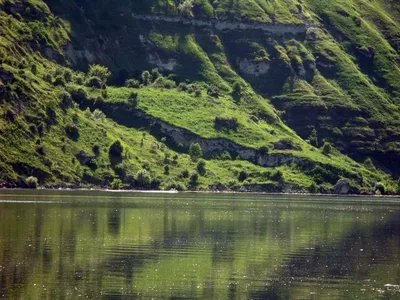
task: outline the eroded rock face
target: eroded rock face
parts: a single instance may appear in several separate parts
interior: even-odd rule
[[[255,62],[245,58],[243,59],[238,58],[236,62],[240,71],[248,75],[257,76],[259,76],[265,74],[269,71],[270,67],[269,63],[265,62],[266,61],[259,62]]]
[[[166,59],[161,59],[159,55],[156,53],[152,54],[149,54],[148,57],[148,62],[153,65],[157,66],[160,71],[173,71],[177,68],[178,64],[177,60],[173,59],[169,59],[165,60]]]
[[[334,188],[334,193],[337,194],[348,194],[350,190],[350,181],[347,179],[339,179],[337,183]]]

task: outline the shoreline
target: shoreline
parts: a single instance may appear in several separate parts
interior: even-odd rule
[[[104,193],[125,194],[131,193],[144,194],[165,194],[169,195],[174,194],[203,194],[246,195],[255,195],[278,196],[310,196],[346,198],[375,198],[379,199],[384,198],[394,199],[398,198],[400,201],[400,195],[385,195],[363,194],[332,194],[310,193],[292,192],[294,193],[287,192],[277,193],[269,192],[256,192],[246,191],[242,192],[238,191],[215,191],[211,190],[197,191],[182,191],[172,190],[168,191],[162,190],[116,190],[97,188],[80,188],[76,189],[68,188],[39,188],[35,189],[13,188],[0,188],[0,195],[2,191],[15,191],[19,192],[26,191],[32,192],[33,191],[58,192],[100,192]]]

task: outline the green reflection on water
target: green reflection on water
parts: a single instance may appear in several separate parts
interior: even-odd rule
[[[399,284],[400,205],[394,200],[389,201],[329,198],[239,195],[181,194],[166,195],[87,192],[56,192],[36,191],[28,194],[24,191],[5,191],[0,194],[0,242],[0,296],[12,299],[75,299],[82,297],[97,299],[161,298],[214,299],[356,299],[399,299],[399,293],[385,291],[384,284]]]

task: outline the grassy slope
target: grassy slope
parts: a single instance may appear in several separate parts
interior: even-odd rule
[[[100,121],[76,108],[65,109],[60,106],[60,94],[63,88],[56,88],[42,79],[46,73],[56,74],[61,68],[42,57],[35,49],[44,49],[43,45],[34,45],[38,40],[62,55],[61,47],[67,43],[72,30],[69,24],[53,16],[41,1],[32,1],[28,4],[38,11],[40,18],[25,9],[22,14],[28,14],[19,19],[1,12],[0,19],[6,26],[2,26],[1,48],[4,59],[3,68],[17,75],[12,87],[17,95],[17,101],[8,100],[0,107],[5,114],[9,109],[18,115],[14,123],[1,118],[4,146],[0,151],[3,179],[16,179],[21,175],[35,175],[48,184],[58,184],[62,182],[79,183],[96,184],[109,184],[113,178],[119,176],[128,184],[137,171],[144,167],[149,168],[153,178],[161,180],[161,187],[166,187],[173,181],[181,182],[186,189],[189,180],[178,177],[183,170],[194,171],[196,164],[189,159],[188,155],[174,152],[152,137],[140,130],[125,128],[108,119]],[[328,157],[302,140],[289,128],[280,121],[274,108],[254,91],[238,74],[232,66],[225,63],[227,59],[223,43],[217,39],[215,44],[205,48],[205,40],[190,34],[182,37],[166,36],[153,31],[148,37],[156,47],[164,52],[185,56],[200,66],[198,78],[218,85],[224,94],[218,99],[210,98],[203,93],[200,98],[181,92],[150,87],[139,89],[139,108],[174,125],[186,128],[203,137],[224,137],[243,145],[252,147],[271,146],[274,142],[287,138],[302,146],[303,151],[286,151],[295,155],[333,166],[354,174],[361,173],[365,179],[364,189],[380,179],[392,185],[389,177],[378,171],[372,172],[337,152]],[[241,169],[248,169],[253,175],[244,183],[268,183],[272,182],[262,173],[269,170],[246,162],[211,160],[207,162],[208,175],[200,178],[199,188],[220,182],[225,185],[238,186],[237,177]],[[302,187],[309,187],[317,178],[305,174],[295,166],[281,166],[285,179]],[[94,144],[100,145],[101,155],[96,158],[97,167],[95,171],[79,163],[75,157],[80,150],[92,154],[92,148]],[[265,1],[250,1],[246,8],[257,7],[257,11],[250,9],[255,13],[247,16],[251,19],[268,22],[272,13]],[[110,144],[116,139],[121,140],[125,149],[123,162],[117,166],[111,164],[107,151]],[[275,12],[279,22],[301,22],[296,16],[293,3],[286,5],[282,2]],[[215,130],[214,121],[216,116],[235,118],[239,121],[239,130],[229,132]],[[57,116],[55,124],[47,124],[43,135],[32,133],[29,127],[31,123],[46,123],[47,107],[52,107]],[[109,87],[107,101],[126,101],[130,89]],[[235,103],[230,95],[230,85],[238,79],[246,87],[240,101]],[[227,12],[235,16],[242,6],[231,8],[223,1],[212,13],[228,17]],[[287,57],[310,56],[310,52],[299,46],[286,46]],[[65,136],[65,126],[74,124],[79,128],[79,140],[72,141]],[[338,84],[326,81],[321,75],[318,85],[325,86],[337,93],[346,94]],[[178,156],[177,162],[170,163],[170,175],[164,174],[165,154],[171,157]],[[316,94],[311,85],[299,80],[300,93]],[[38,139],[46,151],[46,155],[36,154]],[[36,169],[22,170],[14,165],[19,162]],[[37,75],[28,70],[34,62],[39,66]],[[33,21],[38,24],[38,29],[31,30]],[[19,94],[25,94],[28,100],[22,100]],[[97,97],[96,91],[92,90],[90,94]],[[25,62],[21,64],[20,57],[25,57]],[[21,86],[22,92],[16,87]]]

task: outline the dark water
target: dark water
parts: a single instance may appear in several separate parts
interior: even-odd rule
[[[176,194],[170,195],[101,193],[97,192],[16,192],[0,191],[0,298],[13,299],[254,299],[400,299],[400,292],[395,291],[396,287],[385,287],[386,284],[400,285],[400,200],[330,198],[269,196]]]

